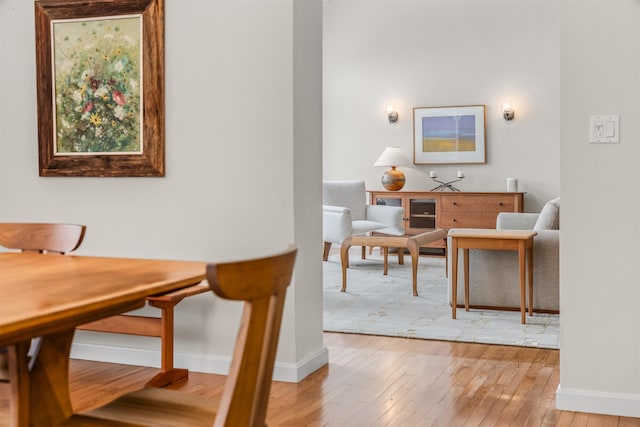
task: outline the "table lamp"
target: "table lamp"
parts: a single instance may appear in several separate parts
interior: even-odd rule
[[[405,184],[405,176],[403,172],[395,168],[399,166],[409,165],[411,162],[402,152],[399,147],[387,147],[376,161],[373,166],[390,166],[391,168],[384,173],[381,178],[382,185],[386,190],[395,191],[402,189]]]

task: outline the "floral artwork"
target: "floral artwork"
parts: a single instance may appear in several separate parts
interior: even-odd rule
[[[56,155],[73,155],[106,153],[111,154],[142,153],[142,99],[141,95],[142,69],[141,39],[142,20],[140,16],[129,16],[78,20],[53,21],[52,24],[55,110],[54,150]]]

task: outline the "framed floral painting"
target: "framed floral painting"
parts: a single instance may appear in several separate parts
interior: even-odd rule
[[[97,0],[88,3],[70,0],[41,0],[35,2],[39,161],[39,176],[164,176],[164,11],[163,0]]]

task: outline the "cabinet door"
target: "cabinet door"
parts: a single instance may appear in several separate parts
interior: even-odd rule
[[[408,229],[427,229],[436,227],[436,206],[437,204],[436,199],[424,198],[409,198],[408,225]]]

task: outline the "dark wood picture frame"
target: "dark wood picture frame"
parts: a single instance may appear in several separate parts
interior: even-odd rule
[[[155,177],[164,176],[165,147],[164,62],[164,0],[40,0],[35,2],[35,20],[39,165],[39,176],[128,177]],[[55,72],[53,61],[52,21],[92,19],[138,16],[142,23],[141,41],[142,51],[141,117],[140,153],[97,153],[85,152],[80,155],[72,153],[56,154],[55,116]]]

